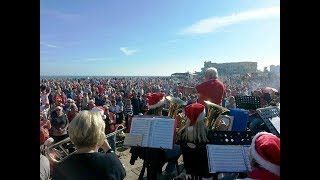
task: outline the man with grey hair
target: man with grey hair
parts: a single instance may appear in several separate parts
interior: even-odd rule
[[[194,87],[179,86],[183,93],[192,94],[198,93],[199,95],[198,103],[205,105],[204,100],[209,101],[219,105],[222,106],[222,100],[226,91],[225,86],[219,79],[218,81],[218,72],[216,68],[212,67],[211,67],[206,70],[205,75],[205,82],[202,83]]]

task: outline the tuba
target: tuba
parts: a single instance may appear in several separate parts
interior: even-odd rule
[[[227,131],[231,125],[232,123],[230,116],[226,115],[226,114],[230,112],[230,110],[226,108],[216,104],[209,101],[204,101],[208,109],[208,111],[206,121],[207,127],[210,129],[218,131]]]
[[[61,145],[66,144],[68,145],[66,146],[70,146],[72,143],[69,137],[47,147],[45,147],[45,154],[49,161],[54,163],[58,163],[62,161],[69,156],[77,152],[76,151],[76,150],[71,153],[68,153],[70,152]],[[117,134],[122,133],[123,130],[125,130],[125,127],[124,127],[121,125],[116,128],[118,129],[113,132],[106,135],[106,138],[110,137]]]
[[[186,120],[185,119],[180,117],[181,116],[177,116],[179,112],[180,111],[182,110],[182,106],[187,104],[187,103],[179,98],[177,98],[170,96],[166,96],[166,99],[169,101],[170,105],[168,112],[168,116],[174,119],[177,119],[178,124],[177,125],[178,129],[184,126],[186,122]]]

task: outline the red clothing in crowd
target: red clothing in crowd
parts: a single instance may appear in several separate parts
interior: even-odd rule
[[[40,119],[40,144],[42,144],[50,137],[49,134],[49,130],[51,127],[50,121],[49,120],[45,121],[41,121]]]
[[[225,92],[225,87],[223,83],[217,79],[214,79],[207,81],[200,84],[195,87],[199,95],[198,103],[205,105],[204,101],[207,100],[214,103],[219,105],[222,106],[222,100],[224,96]]]
[[[76,116],[77,112],[70,112],[72,111],[68,112],[67,117],[69,121],[69,123],[72,121],[75,116]]]

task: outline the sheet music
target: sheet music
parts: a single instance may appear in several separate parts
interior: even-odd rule
[[[209,169],[210,173],[223,172],[248,172],[247,162],[246,161],[244,155],[245,155],[244,151],[243,146],[239,145],[216,145],[209,144],[207,145],[208,161]]]
[[[127,146],[142,146],[142,144],[143,134],[137,134],[127,133],[124,140],[124,145]]]
[[[250,170],[251,172],[251,165],[249,155],[250,154],[249,151],[250,145],[244,145],[243,148],[243,152],[245,153],[244,156],[245,161],[249,172]]]
[[[273,117],[270,121],[276,129],[280,135],[280,117],[276,116],[277,117]]]
[[[173,147],[173,138],[175,129],[174,126],[175,120],[167,117],[160,118],[158,117],[152,117],[146,116],[148,117],[139,116],[141,117],[134,117],[132,120],[131,128],[130,130],[130,134],[137,135],[142,134],[142,141],[141,146],[144,147],[151,147],[155,148],[172,149]]]
[[[150,124],[152,120],[152,118],[137,118],[133,117],[130,132],[132,134],[141,134],[143,135],[142,139],[142,143],[141,145],[142,147],[146,147],[148,146],[149,136]]]
[[[149,140],[150,142],[149,147],[168,149],[172,149],[173,147],[174,126],[174,120],[172,119],[165,119],[155,118],[151,125],[150,136]]]

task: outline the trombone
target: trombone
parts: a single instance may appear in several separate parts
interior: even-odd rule
[[[69,153],[67,149],[66,149],[61,145],[65,144],[69,144],[68,145],[72,144],[72,143],[69,136],[68,138],[67,138],[45,148],[45,154],[46,156],[51,162],[58,163],[62,161],[72,154],[76,153],[76,150],[71,153]],[[118,126],[119,129],[118,129],[113,132],[106,135],[106,139],[107,138],[117,134],[126,129],[126,128],[122,126]],[[57,157],[53,157],[54,154]],[[58,160],[56,159],[54,158],[58,158]],[[120,127],[122,128],[119,128]]]

